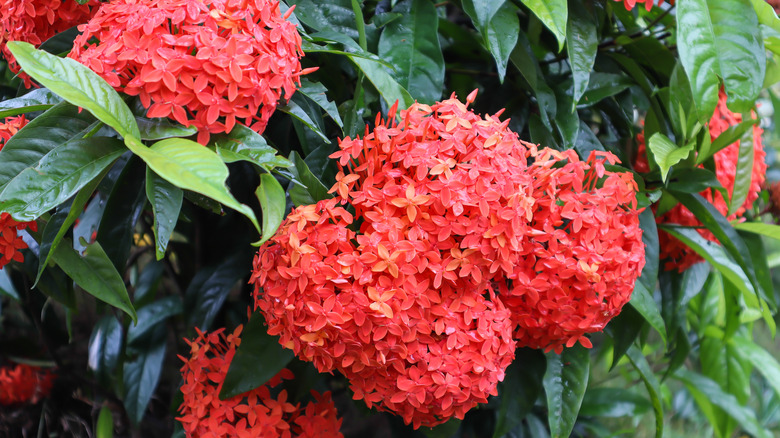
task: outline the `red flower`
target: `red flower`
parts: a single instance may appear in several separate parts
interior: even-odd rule
[[[198,337],[192,341],[187,341],[190,346],[190,358],[179,356],[185,363],[181,370],[183,379],[182,387],[183,401],[179,409],[182,416],[176,419],[181,422],[188,437],[247,437],[256,438],[299,437],[344,438],[339,431],[341,424],[329,393],[321,395],[312,391],[315,401],[310,403],[303,409],[288,402],[286,389],[272,397],[270,389],[279,385],[283,379],[292,379],[294,375],[288,370],[283,370],[263,386],[223,401],[219,397],[223,382],[240,341],[241,326],[231,334],[225,336],[222,329],[208,334],[198,331]]]
[[[765,179],[767,166],[764,160],[765,154],[762,139],[763,130],[757,124],[752,131],[754,154],[751,182],[745,202],[730,215],[727,201],[717,190],[705,190],[699,194],[713,204],[718,211],[730,220],[734,220],[744,215],[745,211],[751,208],[761,189],[761,185]],[[661,230],[659,234],[660,257],[667,260],[664,268],[668,270],[677,269],[680,273],[704,259],[684,244]],[[716,176],[731,198],[735,179],[740,140],[719,151],[713,156]],[[708,124],[709,131],[713,141],[730,127],[742,123],[742,116],[729,110],[726,105],[727,96],[722,90],[719,95],[719,100],[714,113]],[[701,222],[684,206],[679,204],[656,219],[658,223],[675,224],[694,227],[702,227]],[[649,171],[645,151],[644,136],[638,136],[639,154],[635,168],[639,171]],[[711,241],[716,241],[715,236],[703,227],[697,231],[705,238]]]
[[[616,1],[623,1],[625,8],[630,11],[634,8],[637,3],[644,3],[647,11],[650,11],[656,2],[656,0],[613,0]],[[675,5],[675,0],[667,0],[671,5]],[[658,0],[658,4],[659,6],[664,3],[664,0]]]
[[[4,119],[2,123],[0,123],[0,151],[7,141],[14,135],[23,127],[28,123],[25,114],[20,116],[12,117],[8,117]]]
[[[20,67],[6,45],[7,41],[25,41],[37,46],[55,35],[72,27],[86,22],[97,8],[99,0],[90,0],[86,5],[81,5],[74,0],[0,0],[0,44],[5,58],[8,62],[10,70],[16,73],[20,72]],[[21,74],[27,89],[32,85],[29,76]]]
[[[51,390],[55,378],[55,374],[37,367],[24,364],[18,364],[12,367],[9,366],[0,368],[0,405],[11,405],[25,403],[36,403],[42,398],[47,396]]]
[[[24,260],[20,250],[28,247],[26,243],[23,241],[22,237],[18,235],[18,231],[28,228],[37,232],[37,224],[35,221],[27,222],[17,222],[7,213],[0,213],[0,270],[11,261],[23,262]]]
[[[258,132],[262,133],[280,98],[289,99],[295,91],[300,74],[301,40],[293,24],[282,17],[277,0],[115,0],[102,6],[93,19],[78,28],[82,33],[76,40],[70,56],[88,66],[119,91],[139,96],[150,117],[169,117],[187,126],[196,126],[199,130],[198,140],[205,145],[211,133],[230,132],[239,118]],[[89,43],[94,37],[98,44]]]

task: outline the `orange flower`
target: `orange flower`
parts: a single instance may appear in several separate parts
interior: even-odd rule
[[[282,390],[273,398],[270,389],[279,385],[283,379],[293,379],[292,371],[284,369],[263,386],[225,400],[218,398],[223,382],[240,341],[241,326],[231,334],[225,336],[222,329],[207,334],[198,330],[198,337],[192,341],[186,340],[190,346],[190,358],[178,356],[185,363],[181,370],[183,379],[182,387],[183,401],[179,409],[182,416],[176,419],[181,422],[188,437],[223,437],[258,438],[299,437],[344,438],[339,431],[341,423],[328,391],[322,395],[312,391],[315,401],[310,403],[303,409],[288,402],[286,390]]]
[[[20,116],[12,117],[8,117],[4,119],[2,123],[0,123],[0,151],[7,141],[14,135],[23,127],[28,123],[25,114]]]
[[[78,28],[82,33],[76,40],[70,56],[91,68],[116,89],[140,98],[150,117],[169,117],[187,126],[199,128],[198,142],[206,144],[210,133],[230,132],[239,118],[258,132],[262,133],[280,98],[289,99],[295,91],[301,73],[301,40],[294,25],[283,17],[277,0],[117,0],[103,5],[93,19]]]
[[[616,1],[623,1],[625,8],[630,11],[634,8],[637,3],[644,3],[647,11],[650,11],[656,2],[656,0],[613,0]],[[671,5],[675,5],[675,0],[667,0]],[[664,0],[658,0],[658,4],[659,6],[664,3]]]
[[[7,41],[25,41],[37,46],[55,35],[72,27],[86,22],[97,8],[99,0],[90,0],[87,4],[81,5],[74,0],[0,0],[0,46],[12,72],[19,73],[20,67],[6,45]],[[19,75],[24,79],[25,87],[30,88],[32,84],[28,75]]]
[[[55,374],[37,367],[24,364],[18,364],[13,367],[4,367],[0,368],[0,405],[11,405],[25,403],[36,403],[42,398],[47,396],[51,390],[55,378]]]
[[[762,139],[763,130],[756,124],[752,132],[754,155],[751,182],[745,201],[730,215],[727,201],[720,192],[713,190],[704,190],[700,194],[722,214],[732,220],[742,217],[747,210],[751,208],[759,193],[766,176],[767,165],[764,160],[765,154]],[[660,258],[668,260],[665,264],[665,270],[677,269],[681,273],[694,264],[703,260],[697,253],[664,231],[659,231]],[[731,197],[733,190],[740,145],[739,140],[714,154],[715,176]],[[742,123],[742,116],[729,110],[726,105],[727,95],[720,90],[719,100],[714,113],[708,124],[708,128],[713,141],[730,127]],[[701,222],[685,207],[679,204],[656,219],[658,223],[676,224],[693,227],[702,227]],[[645,149],[644,134],[637,137],[639,148],[637,160],[635,167],[639,171],[649,171]],[[714,235],[703,227],[697,230],[707,240],[716,241]]]
[[[29,227],[32,231],[37,231],[37,223],[33,221],[31,222],[17,222],[7,213],[0,213],[0,270],[12,260],[19,262],[23,262],[23,256],[19,250],[29,247],[18,234],[19,231]],[[0,151],[7,141],[20,129],[28,123],[24,115],[23,115],[16,117],[8,117],[0,125]]]

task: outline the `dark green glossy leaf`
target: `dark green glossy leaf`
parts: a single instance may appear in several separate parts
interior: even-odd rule
[[[585,416],[607,417],[638,416],[642,415],[648,410],[652,408],[651,403],[645,398],[628,389],[603,387],[590,389],[586,392],[584,398],[580,411],[580,415]]]
[[[154,216],[153,230],[155,238],[155,249],[157,261],[164,258],[168,243],[177,223],[183,200],[183,191],[174,185],[160,177],[150,169],[147,168],[146,175],[146,195],[152,207]]]
[[[324,131],[325,131],[321,114],[319,108],[307,97],[296,94],[292,98],[285,106],[278,107],[277,109],[290,115],[300,121],[320,137],[325,143],[330,143],[330,141]]]
[[[146,147],[135,138],[126,138],[126,144],[134,153],[142,158],[156,174],[180,188],[193,191],[199,193],[241,213],[248,218],[260,233],[260,228],[254,213],[251,208],[238,202],[230,193],[225,184],[229,172],[221,158],[214,152],[193,141],[180,138],[173,138],[159,141],[150,147]]]
[[[657,228],[653,214],[649,208],[640,214],[640,226],[643,230],[642,239],[645,246],[645,265],[640,276],[637,280],[630,301],[630,305],[641,314],[644,319],[660,334],[664,342],[667,343],[667,335],[664,322],[653,296],[657,283],[659,264],[659,244]]]
[[[629,77],[621,74],[593,72],[590,75],[586,90],[579,101],[584,105],[592,105],[597,103],[604,99],[615,95],[625,90],[634,84]]]
[[[661,394],[660,385],[657,378],[650,367],[646,359],[639,349],[635,346],[631,346],[628,350],[626,354],[643,381],[648,392],[655,416],[655,438],[662,438],[664,435],[664,425],[663,406],[661,400]]]
[[[185,313],[188,317],[189,326],[199,328],[204,331],[209,330],[213,321],[231,290],[251,269],[251,265],[241,252],[237,252],[225,259],[219,264],[207,266],[198,271],[191,281],[185,293]]]
[[[558,42],[558,51],[562,50],[566,37],[566,27],[568,15],[568,8],[566,0],[521,0],[545,25],[555,36]]]
[[[543,380],[543,385],[546,393],[548,412],[548,420],[552,438],[568,437],[574,427],[588,382],[590,362],[588,350],[578,344],[571,348],[567,348],[559,355],[552,352],[547,354],[547,368]]]
[[[88,364],[89,368],[99,375],[105,377],[109,376],[117,365],[121,351],[122,345],[122,327],[118,320],[112,315],[106,315],[98,320],[93,329],[90,337],[88,351]]]
[[[540,350],[521,348],[516,351],[515,359],[506,370],[506,375],[503,382],[500,386],[500,404],[497,413],[497,420],[493,436],[495,438],[503,437],[522,423],[523,418],[530,412],[542,390],[542,384],[547,365],[545,356]]]
[[[539,107],[541,119],[547,128],[551,130],[550,118],[557,114],[557,106],[555,94],[545,81],[537,60],[533,52],[530,42],[525,34],[521,30],[518,34],[518,42],[515,48],[510,55],[510,60],[514,66],[518,69],[533,91]]]
[[[568,18],[566,38],[568,55],[573,79],[573,102],[572,111],[585,92],[587,88],[598,48],[598,36],[596,24],[593,17],[581,2],[576,0],[570,0],[568,6],[571,13]]]
[[[136,312],[129,298],[122,278],[98,242],[88,245],[83,256],[74,250],[71,243],[68,239],[64,239],[62,244],[58,246],[52,255],[54,262],[85,291],[97,298],[129,314],[135,322],[137,318]]]
[[[127,341],[128,345],[134,345],[143,339],[143,337],[160,324],[172,316],[178,315],[183,312],[182,299],[178,296],[167,296],[142,307],[139,307],[137,311],[138,317],[138,323],[129,327],[127,337]]]
[[[75,105],[86,109],[102,122],[113,128],[121,135],[126,138],[130,135],[139,139],[140,133],[133,114],[117,92],[103,79],[84,65],[70,58],[60,58],[44,51],[35,49],[31,44],[18,41],[8,42],[7,46],[25,72],[55,93]]]
[[[747,432],[756,437],[763,438],[769,438],[773,435],[761,425],[756,418],[754,411],[739,403],[733,395],[723,391],[717,383],[710,379],[697,373],[682,368],[675,373],[675,377],[682,382],[693,395],[697,402],[701,405],[701,401],[707,401],[712,404],[719,407],[728,415],[736,420]]]
[[[596,151],[605,151],[604,147],[589,126],[584,121],[579,121],[580,126],[578,132],[576,141],[574,146],[580,157],[587,159],[591,152]]]
[[[289,188],[290,198],[296,206],[314,204],[318,201],[332,197],[328,192],[327,187],[311,172],[303,159],[294,151],[289,158],[295,165],[291,170],[295,177],[296,181],[302,183],[303,185],[293,182],[293,186]]]
[[[194,126],[186,127],[180,124],[174,122],[167,118],[149,118],[136,116],[135,119],[139,129],[141,140],[159,140],[176,137],[188,137],[197,134],[197,130]]]
[[[156,294],[157,289],[162,279],[162,275],[164,270],[164,262],[157,261],[153,261],[144,266],[134,285],[135,289],[134,296],[134,301],[137,306],[144,306],[153,300]]]
[[[699,120],[703,123],[707,122],[714,110],[718,99],[719,77],[723,79],[726,91],[729,96],[729,107],[735,112],[746,112],[752,107],[762,86],[766,67],[766,58],[763,44],[758,31],[758,19],[755,11],[749,2],[744,0],[689,0],[679,3],[676,10],[679,56],[689,79],[698,111]]]
[[[482,36],[484,46],[491,54],[495,60],[500,80],[504,79],[509,59],[517,43],[520,29],[519,20],[517,16],[518,8],[511,3],[503,0],[498,1],[482,0],[466,0],[462,2],[464,10],[471,19],[475,26]]]
[[[414,103],[414,99],[406,89],[401,85],[387,72],[382,64],[368,59],[356,57],[349,57],[365,75],[390,107],[398,101],[398,109],[406,109]]]
[[[605,328],[605,332],[609,334],[613,340],[612,362],[610,365],[610,371],[614,368],[624,356],[628,349],[636,340],[645,324],[645,318],[635,310],[634,306],[625,306],[621,311],[619,315],[612,319]],[[661,322],[660,327],[664,327],[663,322]]]
[[[427,0],[407,0],[398,3],[392,11],[400,14],[401,18],[386,25],[380,37],[378,47],[378,55],[392,64],[396,68],[391,74],[400,85],[407,89],[414,98],[423,103],[432,104],[440,98],[444,83],[444,61],[438,35],[438,18],[436,8],[433,3]]]
[[[146,409],[159,381],[165,356],[167,331],[164,326],[158,326],[151,334],[138,342],[135,348],[128,347],[128,354],[135,357],[125,363],[123,377],[125,389],[124,404],[128,416],[135,425],[139,424],[144,417]]]
[[[462,420],[456,418],[452,418],[444,423],[436,426],[432,428],[421,428],[426,438],[448,438],[452,437],[456,435],[461,425]]]
[[[249,128],[243,125],[237,124],[229,134],[219,134],[212,136],[212,140],[210,149],[215,151],[222,159],[224,162],[229,163],[240,161],[246,161],[255,164],[268,170],[278,167],[288,167],[293,164],[285,158],[278,155],[276,149],[268,145],[266,141],[261,135]]]
[[[79,113],[78,108],[66,102],[55,105],[55,106],[33,120],[15,134],[0,150],[0,162],[4,164],[0,168],[0,189],[25,169],[34,166],[44,156],[55,148],[77,137],[81,138],[79,134],[93,123],[94,119],[90,114],[84,111]]]
[[[46,88],[40,88],[32,91],[20,97],[6,100],[0,102],[0,119],[21,114],[38,111],[44,111],[52,107],[63,100]]]
[[[328,90],[325,86],[318,82],[313,82],[303,79],[300,86],[298,88],[297,92],[304,95],[323,109],[333,120],[339,127],[343,127],[343,122],[338,112],[338,108],[334,102],[328,99],[327,94]]]
[[[355,24],[355,17],[350,0],[336,0],[325,2],[313,0],[291,0],[287,3],[296,5],[295,13],[298,19],[308,26],[316,30],[324,30],[331,29],[335,31],[343,33],[354,39],[358,39],[358,33]]]
[[[699,151],[696,162],[698,164],[702,163],[719,151],[729,146],[742,138],[749,129],[757,123],[757,120],[753,119],[747,119],[736,125],[729,126],[728,128],[714,139],[710,146]]]
[[[262,244],[273,236],[283,220],[286,207],[286,199],[285,192],[281,185],[273,175],[265,173],[260,176],[260,185],[256,191],[256,195],[260,203],[263,212],[262,221],[262,237],[258,245]]]
[[[0,204],[3,211],[8,212],[19,221],[31,221],[68,199],[95,178],[125,151],[121,141],[112,138],[90,137],[83,139],[70,141],[49,151],[34,168],[28,168],[9,181],[0,195]]]
[[[294,356],[293,351],[283,348],[279,343],[279,337],[267,335],[264,319],[261,313],[255,311],[241,333],[241,344],[238,348],[223,383],[220,397],[224,400],[254,389],[264,384],[281,370],[287,366]]]

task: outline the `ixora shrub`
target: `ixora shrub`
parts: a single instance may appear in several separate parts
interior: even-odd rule
[[[611,436],[629,427],[640,436],[771,436],[779,432],[780,372],[775,336],[780,228],[776,224],[779,169],[775,159],[780,20],[771,4],[762,0],[465,0],[441,3],[430,0],[27,0],[0,3],[0,373],[0,436],[298,437]]]

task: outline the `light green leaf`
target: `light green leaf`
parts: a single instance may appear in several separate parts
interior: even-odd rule
[[[177,223],[183,200],[183,191],[179,188],[159,176],[149,168],[146,169],[146,195],[152,207],[154,216],[153,231],[155,238],[155,243],[156,259],[161,260],[165,255],[168,243]]]
[[[780,226],[772,224],[768,224],[757,222],[738,222],[733,224],[733,226],[735,229],[749,232],[762,235],[778,240],[780,240]]]
[[[96,438],[113,438],[114,425],[113,422],[113,416],[111,410],[107,404],[101,407],[98,417],[98,419],[95,431]]]
[[[260,176],[260,185],[256,191],[256,195],[260,203],[263,212],[262,221],[262,237],[258,245],[262,245],[266,241],[274,235],[284,218],[284,214],[286,206],[286,199],[285,192],[281,185],[273,175],[265,173]]]
[[[756,344],[749,338],[742,336],[735,336],[728,341],[730,346],[740,357],[745,359],[752,363],[756,370],[763,375],[766,381],[773,389],[779,398],[780,396],[780,364],[774,356],[762,347]]]
[[[52,91],[74,105],[87,109],[98,119],[115,130],[124,137],[132,136],[140,139],[140,133],[133,114],[117,92],[103,79],[84,65],[70,58],[60,58],[44,51],[35,49],[31,44],[19,41],[12,41],[6,45],[25,72]]]
[[[121,310],[130,315],[134,322],[137,321],[137,314],[130,300],[123,280],[99,243],[95,242],[87,246],[83,256],[74,250],[71,243],[68,239],[64,239],[62,244],[57,247],[52,256],[53,261],[84,290],[95,297]]]
[[[606,387],[597,388],[589,389],[585,394],[580,413],[583,416],[613,417],[632,416],[630,417],[640,416],[653,407],[647,399],[629,389]]]
[[[677,39],[679,56],[689,79],[698,111],[699,120],[703,123],[707,122],[712,115],[718,99],[719,77],[723,79],[726,91],[729,96],[729,108],[737,112],[746,112],[752,108],[763,83],[766,67],[766,59],[763,42],[758,31],[758,18],[754,9],[747,0],[686,0],[678,3],[676,13],[678,34]]]
[[[568,18],[568,8],[566,0],[521,0],[545,25],[556,37],[559,46],[558,50],[561,51],[566,39],[566,26]]]
[[[0,205],[3,211],[11,214],[18,221],[31,221],[65,201],[94,179],[126,150],[120,140],[103,137],[90,137],[68,142],[54,149],[42,158],[36,167],[26,169],[10,181],[0,195]]]
[[[714,405],[719,407],[728,415],[736,420],[747,432],[756,437],[761,438],[771,438],[772,434],[761,425],[758,421],[753,410],[740,404],[733,395],[723,391],[717,383],[706,377],[694,372],[684,369],[680,369],[675,373],[675,377],[682,382],[700,404],[700,400],[705,400]]]
[[[441,92],[444,87],[444,60],[438,36],[438,18],[436,8],[433,3],[427,0],[406,0],[397,4],[393,11],[402,17],[387,24],[381,34],[378,45],[378,56],[394,65],[395,70],[390,73],[400,85],[407,89],[414,98],[423,103],[432,104],[441,97]]]
[[[662,178],[665,182],[669,172],[672,166],[685,159],[693,151],[694,144],[690,143],[683,147],[679,147],[663,134],[658,132],[651,137],[648,144],[653,157],[660,169]]]
[[[126,140],[126,145],[137,155],[142,158],[155,173],[169,182],[180,188],[197,192],[245,215],[260,233],[260,228],[254,213],[251,208],[238,202],[230,193],[225,184],[229,172],[221,158],[214,152],[191,140],[176,138],[161,140],[148,148],[135,138],[129,136]]]
[[[753,131],[748,129],[748,136],[740,142],[738,158],[736,169],[734,174],[735,178],[732,194],[730,201],[728,215],[735,213],[742,206],[748,196],[753,178],[754,158],[754,146]]]
[[[545,389],[548,411],[548,420],[552,438],[568,437],[574,427],[588,382],[590,359],[588,351],[579,344],[571,348],[567,348],[559,355],[552,352],[547,354],[547,370],[544,376],[543,384]]]

